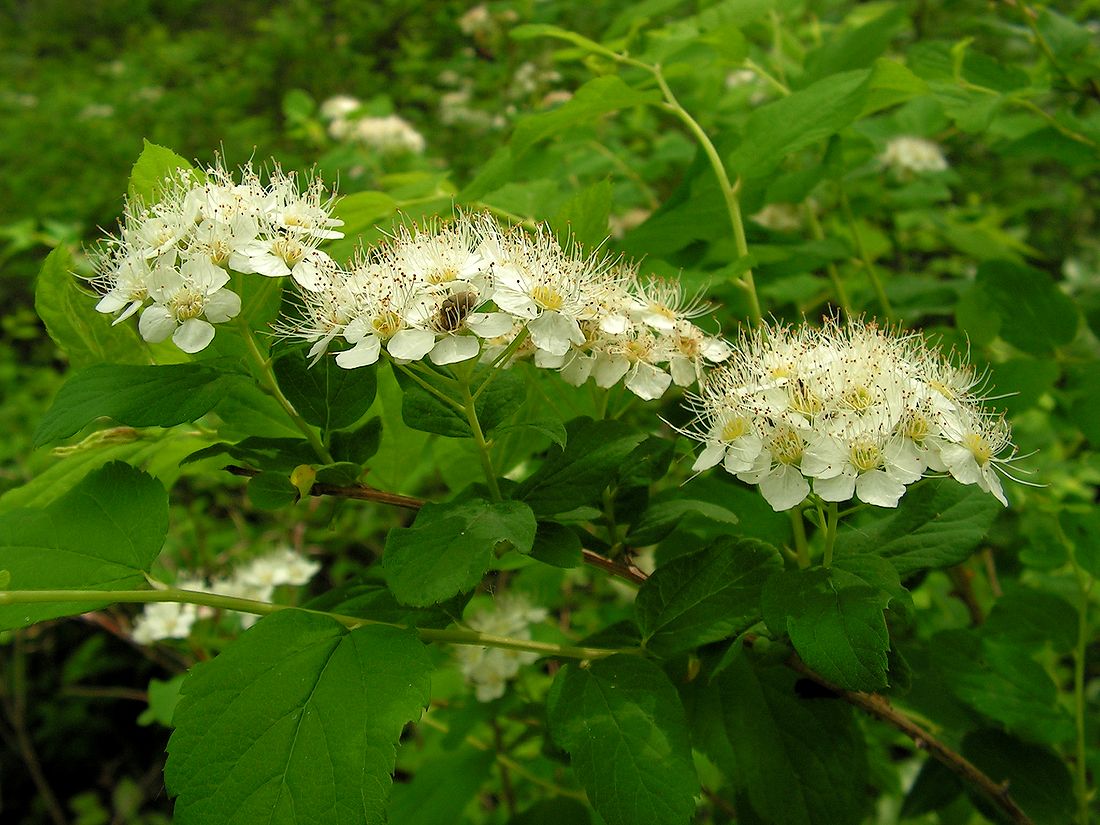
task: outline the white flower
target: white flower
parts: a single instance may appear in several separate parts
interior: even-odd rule
[[[98,261],[96,283],[101,285],[105,293],[96,306],[96,310],[102,313],[119,313],[112,323],[117,324],[134,314],[148,298],[148,280],[152,271],[147,260],[142,256],[124,253],[128,251],[122,248],[120,256],[105,256]]]
[[[774,203],[767,205],[757,213],[751,216],[751,220],[767,229],[777,232],[791,233],[799,231],[802,227],[803,218],[798,204],[782,203]]]
[[[204,259],[195,259],[184,263],[180,270],[162,265],[153,271],[148,278],[148,292],[154,303],[142,312],[139,323],[139,331],[145,340],[154,343],[162,341],[171,336],[175,344],[184,352],[195,353],[205,348],[214,337],[213,323],[220,323],[230,320],[240,312],[241,302],[237,294],[224,288],[229,279],[228,273]]]
[[[879,157],[880,163],[902,173],[922,173],[943,171],[948,168],[948,164],[939,146],[930,140],[913,136],[898,136],[889,141],[884,151]]]
[[[426,142],[423,136],[404,119],[396,115],[382,117],[366,117],[350,122],[346,138],[361,142],[380,152],[388,154],[399,154],[403,153],[422,154],[426,147]]]
[[[536,653],[491,647],[461,645],[454,648],[464,678],[475,686],[477,699],[483,703],[504,695],[508,681],[517,675],[521,666],[535,661],[538,657]],[[544,608],[533,607],[522,595],[503,594],[495,598],[491,609],[476,612],[467,622],[469,628],[489,635],[502,636],[526,640],[531,638],[530,625],[544,620],[548,614]]]
[[[131,635],[135,642],[145,645],[164,639],[184,639],[189,636],[192,626],[199,616],[195,605],[170,602],[153,602],[145,605],[142,613],[135,618]]]

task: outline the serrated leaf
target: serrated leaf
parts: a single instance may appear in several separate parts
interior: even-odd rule
[[[257,509],[266,511],[277,510],[295,503],[300,498],[300,493],[287,474],[278,472],[264,471],[250,479],[247,486],[247,492],[249,500]]]
[[[537,524],[537,531],[530,555],[543,563],[562,568],[577,568],[583,563],[582,544],[580,537],[571,529],[563,524],[542,521]]]
[[[703,674],[688,689],[688,704],[692,709],[692,732],[697,742],[745,794],[752,809],[766,822],[787,825],[855,825],[863,821],[866,806],[867,758],[864,738],[847,703],[831,698],[802,699],[796,691],[797,675],[781,665],[755,666],[742,650],[732,657],[726,667],[709,680]]]
[[[627,539],[632,546],[645,546],[659,542],[672,532],[686,517],[697,517],[721,524],[733,525],[739,522],[738,516],[728,509],[720,505],[694,498],[680,498],[681,490],[672,490],[659,493],[653,498],[632,527]]]
[[[114,462],[89,473],[78,485],[43,509],[16,509],[0,515],[0,567],[11,572],[11,590],[66,589],[94,590],[131,589],[145,584],[145,574],[160,552],[168,529],[168,500],[163,486],[151,476],[121,462]],[[44,619],[86,612],[102,606],[85,602],[0,606],[0,629],[21,627]]]
[[[439,504],[430,503],[422,507],[411,527],[391,529],[387,536],[383,559],[383,568],[389,587],[400,602],[410,605],[424,606],[440,602],[458,593],[470,590],[478,583],[489,566],[498,543],[507,542],[520,552],[529,552],[535,539],[536,522],[531,509],[519,501],[494,502],[478,498],[468,498],[458,501]]]
[[[272,365],[280,388],[291,403],[307,422],[328,431],[350,426],[360,419],[373,402],[377,388],[375,368],[342,369],[333,359],[324,358],[310,368],[303,352],[297,351],[278,357]]]
[[[694,800],[699,784],[692,762],[687,726],[680,700],[665,674],[655,665],[636,656],[618,655],[593,662],[586,670],[570,664],[559,672],[547,700],[547,711],[552,738],[570,754],[573,771],[585,789],[593,807],[609,825],[675,825],[689,822],[695,810]]]
[[[752,539],[720,538],[701,551],[678,557],[660,566],[642,585],[635,604],[645,646],[660,655],[667,656],[740,633],[755,624],[761,617],[760,598],[765,582],[782,568],[782,559],[774,547]]]
[[[987,729],[969,732],[963,739],[961,750],[963,755],[999,784],[1006,783],[1014,800],[1035,825],[1062,825],[1073,821],[1074,813],[1072,779],[1064,761],[1050,749],[1021,741],[1001,731]],[[983,795],[971,792],[971,797],[976,807],[992,821],[997,821],[1001,813]]]
[[[392,801],[387,812],[389,821],[403,825],[436,825],[461,822],[463,810],[489,777],[489,773],[495,762],[495,752],[465,747],[452,752],[446,752],[429,761],[413,775],[412,781],[394,787]]]
[[[871,72],[867,69],[831,75],[801,90],[754,110],[746,123],[742,142],[730,160],[730,167],[745,178],[762,177],[770,173],[781,160],[790,154],[835,134],[855,120],[862,110],[867,97]]]
[[[402,388],[401,411],[402,419],[408,427],[425,432],[429,432],[450,437],[472,437],[472,430],[464,413],[445,403],[424,389],[400,370],[393,372]],[[521,405],[526,397],[526,384],[521,376],[510,371],[501,371],[475,400],[475,408],[483,434],[489,434],[511,416]],[[485,378],[486,371],[482,370],[474,374],[475,385]],[[439,387],[445,392],[451,388]]]
[[[772,577],[763,588],[762,601],[764,619],[774,633],[788,635],[798,654],[809,667],[845,689],[867,691],[879,690],[887,686],[888,653],[890,642],[883,611],[889,602],[889,596],[841,570],[812,569],[784,571]]]
[[[1071,737],[1073,732],[1072,720],[1057,701],[1057,688],[1044,668],[1031,659],[1027,651],[1010,643],[1002,643],[990,638],[983,638],[970,630],[939,631],[931,640],[932,662],[952,691],[959,699],[990,718],[1002,723],[1011,730],[1039,742],[1060,743]]]
[[[525,117],[517,123],[510,142],[513,157],[517,158],[539,141],[559,133],[579,123],[589,123],[601,115],[626,108],[659,103],[663,97],[658,90],[640,91],[629,86],[618,76],[610,75],[596,78],[580,86],[569,101],[553,110]]]
[[[965,561],[979,543],[1002,508],[993,497],[974,486],[960,485],[952,479],[932,479],[909,489],[896,510],[891,512],[876,512],[876,519],[842,527],[837,540],[838,554],[874,554],[889,560],[903,577],[924,569],[946,567]]]
[[[332,433],[331,442],[331,450],[334,457],[339,461],[345,461],[360,465],[364,464],[377,453],[381,443],[382,429],[382,422],[380,417],[374,416],[355,431],[340,431]]]
[[[154,203],[158,200],[166,178],[181,169],[191,172],[199,177],[190,162],[168,148],[143,140],[143,149],[131,171],[128,186],[128,193],[131,198],[138,198],[147,205]]]
[[[620,464],[643,438],[644,434],[625,424],[613,420],[597,421],[582,417],[567,423],[568,440],[564,449],[552,453],[538,470],[515,489],[514,498],[525,500],[538,515],[552,515],[569,511],[594,501],[613,479]]]
[[[592,249],[607,239],[609,233],[608,220],[612,202],[612,189],[610,180],[604,179],[598,183],[582,190],[572,197],[561,206],[551,221],[551,225],[560,240],[566,242],[571,239],[580,244]]]
[[[372,624],[351,631],[327,617],[289,609],[264,618],[211,661],[196,666],[184,684],[174,718],[175,730],[169,742],[165,778],[170,792],[177,797],[174,820],[179,825],[264,822],[273,825],[357,825],[383,823],[398,739],[405,724],[417,718],[430,697],[431,662],[414,632]]]
[[[237,386],[248,382],[244,376],[196,364],[142,366],[103,364],[85,368],[70,375],[40,423],[35,435],[35,444],[39,446],[71,436],[100,417],[108,417],[120,424],[133,427],[168,426],[194,421],[207,413]]]
[[[36,280],[34,298],[36,311],[42,319],[51,338],[66,355],[75,368],[103,362],[140,364],[149,362],[149,351],[132,326],[124,323],[113,326],[111,317],[95,311],[96,297],[81,288],[72,272],[74,265],[67,247],[63,245],[54,249],[46,258]]]
[[[208,446],[191,454],[181,464],[187,464],[218,457],[240,461],[259,469],[271,471],[281,471],[288,475],[296,466],[316,460],[316,455],[306,440],[302,438],[283,438],[249,437],[235,444],[222,442]]]

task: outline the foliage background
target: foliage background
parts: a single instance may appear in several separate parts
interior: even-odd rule
[[[611,247],[646,258],[649,269],[709,287],[724,329],[732,330],[747,308],[732,280],[747,262],[736,260],[715,184],[688,134],[653,108],[576,119],[567,131],[538,137],[534,119],[555,90],[572,91],[613,66],[546,39],[511,39],[507,30],[520,23],[552,23],[602,41],[646,29],[637,47],[654,60],[668,60],[670,81],[744,179],[741,196],[747,216],[772,203],[814,201],[817,215],[790,232],[747,227],[757,282],[767,310],[782,318],[817,317],[838,305],[833,277],[845,284],[852,309],[881,313],[870,271],[880,272],[898,318],[964,348],[1008,396],[1003,401],[1043,489],[1017,489],[973,559],[911,582],[916,619],[894,638],[916,673],[906,706],[1020,767],[1013,790],[1032,787],[1045,822],[1067,821],[1074,808],[1041,790],[1062,787],[1067,744],[1027,728],[1029,683],[1018,696],[989,678],[1020,679],[1020,657],[1038,665],[1059,694],[1043,706],[1069,720],[1081,598],[1069,555],[1096,575],[1100,421],[1096,335],[1100,328],[1100,249],[1096,241],[1098,114],[1096,4],[759,2],[603,4],[511,2],[489,4],[493,25],[475,36],[459,30],[466,3],[65,2],[50,0],[0,10],[0,159],[0,345],[0,512],[54,498],[94,466],[122,457],[174,484],[168,566],[215,568],[283,540],[325,551],[327,585],[338,584],[379,553],[385,529],[402,522],[400,513],[312,502],[286,511],[260,512],[235,482],[179,470],[178,459],[207,442],[187,429],[95,439],[66,454],[31,447],[31,435],[67,370],[70,354],[47,335],[35,309],[35,278],[46,252],[64,244],[76,254],[116,220],[142,137],[208,163],[217,147],[231,163],[274,155],[288,168],[316,168],[345,192],[378,191],[381,220],[397,205],[412,216],[447,212],[452,203],[481,203],[522,218],[563,222],[587,199],[600,201],[592,237],[648,214],[648,220],[617,235]],[[170,816],[161,774],[167,727],[138,721],[151,685],[216,652],[228,640],[217,634],[174,649],[140,649],[125,641],[128,611],[122,608],[3,635],[0,812],[14,823],[50,821],[25,763],[32,754],[71,822],[159,822]],[[971,799],[929,768],[912,784],[920,760],[886,731],[861,720],[871,757],[866,821],[971,822],[982,816]],[[398,111],[428,139],[425,155],[385,160],[326,138],[315,104],[336,93],[355,94],[377,113]],[[383,447],[371,475],[380,484],[427,496],[461,488],[467,453],[453,441],[410,432]],[[881,78],[878,102],[808,130],[819,108],[801,109],[785,135],[753,111],[820,80],[874,65],[883,56],[906,69]],[[630,612],[597,576],[564,587],[560,575],[522,570],[513,579],[552,608],[575,606],[574,627],[597,629]],[[873,160],[890,136],[915,133],[941,142],[953,166],[934,178],[891,178]],[[739,487],[713,480],[698,482],[697,492],[737,511],[745,534],[784,544],[790,528]],[[988,652],[983,685],[970,691],[942,651],[965,653],[978,637],[1016,644],[1010,653]],[[421,731],[402,749],[396,796],[433,758],[444,745]],[[470,787],[467,822],[507,822],[494,779]],[[439,109],[442,95],[465,89],[478,116],[454,123]],[[502,712],[520,716],[547,680],[541,672]],[[703,766],[707,788],[738,803],[718,768]],[[1090,633],[1084,682],[1095,707],[1096,643]],[[777,81],[728,82],[750,60]],[[725,821],[726,807],[712,799],[701,806],[699,821]],[[526,62],[538,69],[534,85],[515,82]],[[675,423],[684,415],[669,401],[660,413]],[[462,696],[453,675],[438,696]],[[658,562],[677,555],[675,541],[658,549]],[[486,769],[470,758],[451,775]],[[591,597],[573,604],[570,586]]]

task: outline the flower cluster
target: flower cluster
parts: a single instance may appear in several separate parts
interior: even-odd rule
[[[343,237],[335,228],[343,223],[331,216],[332,198],[326,198],[320,179],[310,179],[300,186],[297,176],[274,168],[265,186],[250,166],[244,169],[239,183],[220,164],[199,174],[183,170],[164,180],[162,198],[150,206],[135,198],[128,201],[118,235],[108,239],[96,255],[94,284],[102,296],[96,308],[103,313],[116,315],[115,324],[140,311],[139,330],[145,341],[160,342],[170,337],[179,348],[190,354],[204,349],[214,337],[214,324],[226,322],[240,313],[241,297],[228,288],[230,271],[274,277],[290,276],[304,288],[317,288],[319,271],[332,261],[316,247],[326,239]]]
[[[634,393],[647,401],[660,397],[673,382],[683,387],[696,382],[705,363],[718,363],[729,356],[729,346],[692,323],[708,306],[684,293],[678,281],[640,280],[635,268],[622,260],[584,254],[578,247],[560,245],[545,228],[532,233],[504,228],[485,213],[423,228],[400,228],[390,242],[368,250],[347,270],[331,267],[321,288],[301,293],[300,317],[282,321],[280,333],[311,342],[310,357],[319,358],[338,337],[350,346],[336,355],[337,364],[348,369],[374,364],[383,350],[399,364],[426,358],[440,366],[476,358],[503,363],[529,356],[538,367],[559,370],[566,380],[577,386],[592,378],[605,389],[621,381]]]
[[[880,163],[901,174],[917,174],[946,171],[948,164],[939,145],[927,139],[913,136],[899,136],[890,140],[879,158]]]
[[[482,702],[489,702],[504,695],[507,681],[516,676],[521,666],[534,662],[538,657],[536,653],[492,647],[480,647],[460,645],[455,650],[464,678],[475,687],[477,699]],[[471,629],[487,634],[525,640],[531,640],[530,625],[544,620],[548,614],[544,608],[534,607],[522,596],[504,594],[496,598],[491,609],[478,611],[466,622]]]
[[[305,585],[319,570],[321,565],[300,555],[289,548],[283,548],[267,555],[255,558],[226,577],[218,577],[208,580],[195,577],[184,577],[174,585],[179,589],[237,597],[270,602],[276,587],[283,585]],[[213,609],[185,603],[162,602],[148,604],[134,622],[132,637],[139,644],[150,644],[154,641],[173,638],[187,638],[195,621],[213,614]],[[258,618],[251,614],[238,614],[242,627],[249,628]]]
[[[983,406],[979,377],[968,366],[958,366],[915,334],[902,335],[858,320],[844,325],[830,320],[823,329],[774,325],[742,335],[728,364],[710,373],[691,402],[698,417],[687,434],[705,445],[693,467],[697,472],[719,464],[745,482],[755,484],[776,511],[797,507],[811,491],[825,501],[846,501],[854,496],[868,504],[894,508],[908,486],[929,472],[948,473],[963,484],[975,484],[1007,505],[998,474],[1017,456],[1006,421]]]
[[[397,115],[378,117],[357,114],[362,108],[362,103],[356,98],[344,94],[327,99],[320,105],[320,114],[328,123],[328,134],[335,140],[361,143],[383,154],[422,154],[426,146],[425,138],[405,120]]]

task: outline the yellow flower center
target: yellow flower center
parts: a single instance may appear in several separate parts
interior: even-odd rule
[[[843,400],[845,404],[855,411],[861,413],[869,409],[873,404],[875,399],[872,393],[866,387],[858,386],[845,391],[843,395]]]
[[[287,237],[277,239],[273,244],[273,252],[286,263],[286,265],[292,267],[300,262],[305,256],[306,252],[306,248],[301,244],[292,238]]]
[[[743,417],[736,417],[725,422],[722,428],[720,435],[721,440],[731,442],[739,438],[748,432],[749,428],[749,423],[747,419]]]
[[[878,445],[872,442],[864,441],[857,441],[850,446],[849,453],[849,460],[854,467],[861,472],[866,472],[882,465],[882,452]]]
[[[226,266],[231,253],[231,249],[228,243],[222,240],[212,242],[209,253],[213,263],[219,266]]]
[[[987,464],[993,456],[993,450],[986,440],[981,435],[974,433],[969,433],[963,437],[963,444],[972,454],[979,465],[983,466]]]
[[[564,297],[552,287],[543,285],[539,285],[532,290],[531,297],[539,307],[545,310],[556,311],[561,309],[564,304]]]
[[[202,314],[205,306],[205,295],[193,289],[183,289],[172,300],[171,304],[178,322],[181,322],[195,318]]]
[[[432,284],[439,284],[452,282],[457,279],[459,273],[455,267],[443,267],[427,273],[426,280]]]
[[[633,362],[644,361],[650,352],[650,347],[643,342],[639,341],[628,341],[622,348],[622,353],[629,361]]]
[[[372,326],[378,335],[387,340],[403,328],[403,323],[400,317],[395,313],[389,310],[385,310],[372,319]]]
[[[779,427],[773,434],[770,441],[770,451],[775,458],[783,464],[792,465],[799,463],[803,454],[804,446],[801,438],[791,427]]]
[[[901,423],[901,431],[904,436],[915,442],[922,442],[930,433],[931,427],[930,423],[926,416],[918,412],[914,412],[907,415]]]
[[[795,381],[789,385],[789,402],[792,410],[807,416],[813,416],[823,412],[824,406],[822,400],[811,388],[801,381]]]

